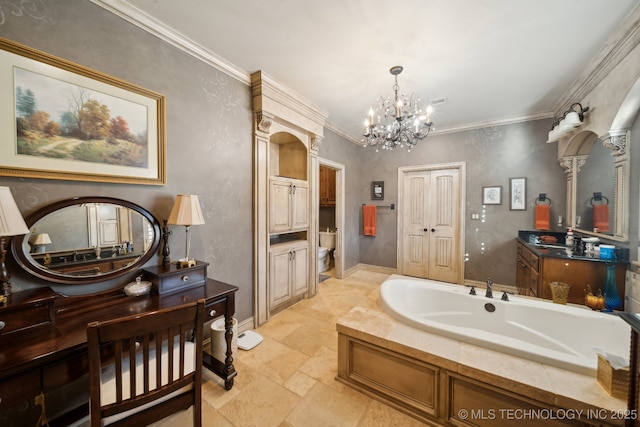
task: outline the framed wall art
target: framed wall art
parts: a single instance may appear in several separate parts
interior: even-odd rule
[[[371,200],[384,200],[384,181],[373,181],[371,184]]]
[[[510,210],[518,211],[519,210],[523,211],[527,209],[526,204],[526,178],[510,178]]]
[[[3,142],[0,146],[0,175],[8,176],[102,182],[166,185],[165,96],[108,75],[4,39],[0,37],[0,136]]]
[[[482,186],[482,201],[483,205],[500,205],[501,203],[502,190],[502,186]]]

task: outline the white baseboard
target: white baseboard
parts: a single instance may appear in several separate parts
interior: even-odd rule
[[[352,274],[359,270],[363,270],[376,272],[386,274],[397,274],[397,269],[395,268],[385,267],[374,265],[359,263],[354,267],[348,270],[348,274]]]

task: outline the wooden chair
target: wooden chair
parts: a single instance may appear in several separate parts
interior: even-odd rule
[[[107,425],[137,427],[151,424],[173,413],[193,407],[193,426],[201,426],[202,340],[204,317],[204,299],[193,303],[167,309],[105,321],[98,321],[87,324],[89,354],[90,398],[90,418],[92,427]],[[193,340],[188,339],[192,332]]]

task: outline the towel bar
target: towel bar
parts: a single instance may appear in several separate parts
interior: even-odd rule
[[[396,209],[395,208],[395,204],[392,204],[388,205],[373,205],[379,208],[390,208],[392,210]],[[362,204],[362,206],[365,206],[367,204]]]
[[[590,202],[591,206],[594,206],[594,203],[592,202],[597,201],[602,202],[601,204],[605,204],[608,205],[609,203],[609,201],[607,197],[602,195],[601,192],[594,192],[594,196],[590,199]],[[606,202],[603,202],[603,198]]]
[[[548,204],[550,207],[552,203],[552,201],[548,196],[547,198],[546,193],[540,193],[538,197],[535,201],[535,204],[538,205],[538,201],[544,202],[546,201],[550,202]]]

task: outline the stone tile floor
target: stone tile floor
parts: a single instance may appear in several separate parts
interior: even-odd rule
[[[238,372],[233,389],[226,392],[217,376],[205,371],[203,379],[203,426],[229,427],[270,426],[292,427],[337,426],[395,426],[410,427],[424,425],[417,420],[348,387],[335,380],[337,372],[337,342],[336,321],[357,305],[365,307],[378,307],[378,287],[389,275],[369,271],[359,270],[344,279],[331,278],[320,283],[318,294],[293,306],[274,316],[267,323],[255,330],[265,338],[257,347],[248,351],[239,350],[234,365]],[[159,427],[180,427],[191,424],[191,410],[170,417],[155,425]]]

